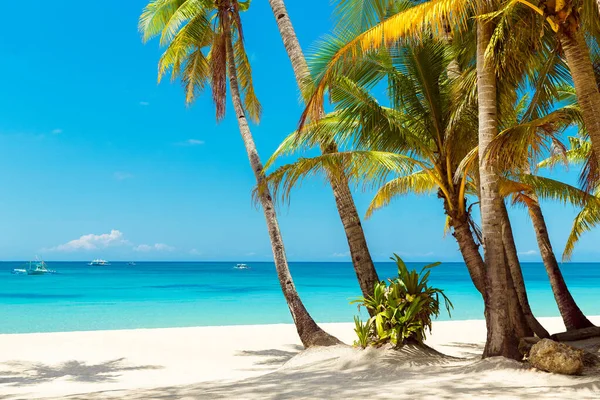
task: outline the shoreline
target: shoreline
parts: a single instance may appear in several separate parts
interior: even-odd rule
[[[287,379],[307,379],[307,389],[315,379],[320,383],[312,390],[322,390],[349,379],[348,387],[328,388],[343,391],[361,383],[374,390],[377,379],[393,379],[379,367],[389,368],[384,358],[371,356],[377,349],[360,350],[347,347],[303,350],[293,324],[271,324],[267,325],[250,325],[40,333],[0,334],[0,392],[4,399],[45,398],[64,398],[70,396],[77,399],[112,398],[134,399],[161,398],[168,391],[173,391],[173,398],[202,398],[202,393],[214,393],[209,398],[269,398],[274,397],[311,398],[311,394],[302,392],[303,386],[286,385]],[[466,366],[485,373],[473,373],[468,379],[492,379],[500,394],[505,388],[501,385],[548,386],[548,393],[557,390],[555,386],[581,384],[581,378],[564,377],[527,370],[527,375],[513,362],[505,360],[498,366],[480,358],[486,333],[484,320],[434,321],[433,332],[425,341],[429,346],[451,358],[434,360],[416,376],[405,364],[408,359],[411,366],[423,364],[423,356],[408,354],[392,364],[399,377],[408,374],[395,390],[423,390],[428,385],[434,385],[439,376],[456,379]],[[349,345],[355,338],[354,323],[327,323],[319,325]],[[552,333],[561,331],[564,327],[560,318],[540,318],[540,322]],[[357,379],[371,369],[377,373],[373,384]],[[334,374],[340,382],[320,382],[322,375]],[[600,316],[590,317],[595,324],[600,324]],[[282,385],[265,384],[275,379]],[[381,394],[384,398],[401,394]],[[594,384],[600,387],[600,375]],[[264,386],[266,392],[253,389]],[[541,397],[545,392],[533,392]],[[600,396],[600,392],[593,391],[595,396]]]

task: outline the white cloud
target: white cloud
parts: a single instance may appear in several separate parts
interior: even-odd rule
[[[348,251],[349,252],[337,253],[333,253],[332,256],[335,257],[340,257],[338,258],[346,257],[350,257],[350,252]]]
[[[148,106],[151,104],[148,102],[144,101],[140,101],[139,104],[141,106]]]
[[[127,240],[123,239],[123,233],[118,230],[113,229],[110,233],[100,234],[101,235],[91,234],[84,235],[79,238],[49,249],[49,251],[55,251],[68,252],[84,250],[93,250],[128,244]]]
[[[202,252],[194,248],[189,251],[189,254],[194,255],[201,255],[202,253]]]
[[[58,128],[53,130],[52,129],[51,133],[57,135],[62,133],[63,131],[63,130]]]
[[[133,174],[126,172],[116,172],[115,171],[114,176],[115,179],[120,181],[128,179],[132,179],[134,176]]]
[[[250,252],[245,254],[247,256],[253,256],[257,254],[254,252]]]
[[[142,244],[134,247],[133,250],[139,252],[161,251],[173,251],[176,249],[173,247],[163,243],[156,243],[152,245],[144,244]]]
[[[197,146],[205,144],[206,143],[202,140],[194,139],[189,139],[181,142],[177,142],[176,145],[181,146]]]
[[[519,252],[518,251],[518,255],[525,256],[531,256],[538,255],[538,252],[535,250],[527,250],[529,251]]]

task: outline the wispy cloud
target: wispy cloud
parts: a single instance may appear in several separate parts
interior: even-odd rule
[[[152,245],[144,244],[142,244],[134,247],[133,250],[139,252],[146,252],[155,251],[168,252],[173,251],[176,249],[174,247],[163,243],[156,243]]]
[[[435,253],[431,251],[429,252],[420,253],[418,252],[397,252],[398,255],[404,257],[427,257],[435,255],[433,254]],[[392,255],[387,255],[390,256]]]
[[[62,129],[58,128],[53,130],[52,129],[51,133],[57,135],[62,133],[63,131]]]
[[[194,255],[202,255],[202,252],[194,248],[189,251],[189,254]]]
[[[115,179],[120,181],[128,179],[132,179],[134,176],[133,174],[126,172],[116,172],[115,171],[114,176]]]
[[[347,252],[342,252],[338,253],[338,252],[332,254],[332,258],[333,257],[341,258],[350,257],[350,253],[349,251]]]
[[[202,140],[194,139],[189,139],[184,141],[175,143],[178,146],[198,146],[203,145],[206,143]]]
[[[145,101],[140,101],[139,104],[141,106],[149,106],[150,104],[149,102]]]
[[[95,235],[97,234],[90,234],[84,235],[77,239],[72,240],[68,242],[46,250],[53,251],[66,252],[95,250],[100,249],[117,246],[125,245],[129,243],[123,236],[123,233],[118,230],[113,230],[109,233]]]
[[[518,252],[518,255],[523,256],[534,256],[539,254],[538,251],[534,250],[526,250],[528,251]]]

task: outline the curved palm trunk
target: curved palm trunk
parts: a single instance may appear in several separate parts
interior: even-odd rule
[[[485,306],[485,314],[487,329],[487,338],[483,357],[500,356],[516,359],[520,358],[518,347],[518,338],[512,330],[508,312],[508,271],[504,257],[501,210],[503,200],[499,193],[498,176],[493,165],[485,159],[484,155],[490,143],[497,134],[496,76],[493,64],[485,62],[485,52],[491,38],[493,30],[492,23],[479,19],[477,23],[477,80],[479,119],[479,159],[481,214],[485,262],[487,267]],[[480,13],[489,12],[483,0],[484,6]]]
[[[453,235],[456,239],[459,245],[460,250],[473,282],[478,291],[485,297],[485,264],[478,249],[478,246],[473,236],[470,226],[465,222],[451,222],[454,229]],[[524,308],[520,300],[519,290],[524,290],[524,284],[521,275],[521,284],[519,284],[519,276],[513,279],[511,270],[510,280],[506,280],[510,291],[514,294],[508,296],[509,306],[512,324],[516,328],[518,337],[530,336],[534,333],[542,338],[549,337],[549,333],[543,328],[531,313],[528,302]],[[506,255],[507,260],[510,258]],[[522,288],[518,287],[523,284]]]
[[[519,261],[512,228],[507,209],[504,203],[502,205],[503,231],[503,240],[506,256],[506,260],[510,270],[510,274],[516,296],[526,322],[532,332],[541,338],[547,338],[550,336],[548,331],[544,328],[534,316],[529,303],[523,276],[521,266]]]
[[[458,222],[452,221],[454,231],[453,234],[456,240],[472,280],[477,290],[485,297],[485,287],[486,273],[484,261],[479,251],[479,247],[475,241],[471,229],[466,221],[464,222]]]
[[[275,265],[281,287],[301,340],[305,347],[318,346],[327,346],[341,343],[338,339],[328,334],[319,327],[308,313],[297,292],[291,276],[287,262],[283,241],[281,236],[273,202],[268,187],[258,193],[265,217],[271,242]],[[231,37],[229,33],[229,21],[225,21],[227,38],[227,63],[232,100],[237,118],[240,132],[256,179],[259,184],[263,178],[262,173],[263,168],[247,121],[241,99]]]
[[[590,327],[594,326],[585,316],[576,303],[571,294],[562,275],[561,271],[553,251],[542,211],[536,197],[529,195],[533,199],[528,205],[529,214],[532,220],[541,256],[547,273],[549,278],[553,293],[567,331],[572,330]]]
[[[379,279],[372,260],[359,216],[346,177],[343,176],[335,179],[329,179],[333,191],[336,204],[345,232],[357,278],[364,297],[372,297],[375,284],[380,280]],[[305,94],[305,87],[311,83],[311,76],[304,56],[283,0],[269,0],[279,31],[292,66],[297,83],[304,96]],[[334,143],[326,146],[321,146],[322,153],[336,152],[337,148]]]
[[[582,31],[578,30],[566,33],[563,27],[559,32],[560,41],[563,48],[566,60],[572,76],[577,96],[578,102],[582,110],[584,123],[591,139],[593,149],[596,154],[600,154],[600,93],[597,86],[595,75],[588,48]]]

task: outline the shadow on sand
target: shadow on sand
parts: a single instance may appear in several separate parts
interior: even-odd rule
[[[113,381],[120,376],[122,372],[136,370],[142,370],[159,369],[163,367],[153,365],[133,366],[127,365],[124,358],[104,362],[97,364],[88,364],[74,360],[69,361],[56,365],[48,365],[41,363],[37,363],[18,361],[7,362],[0,365],[0,385],[15,386],[19,386],[34,385],[52,381],[61,378],[66,377],[70,380],[80,382],[94,383],[109,382]]]
[[[265,356],[263,363],[288,361],[282,368],[258,377],[232,382],[207,382],[191,385],[127,391],[107,391],[63,398],[75,400],[110,399],[139,400],[194,399],[358,399],[366,398],[389,399],[437,398],[442,399],[494,397],[513,398],[529,397],[534,398],[545,396],[556,398],[599,398],[600,388],[600,375],[595,374],[579,377],[565,377],[534,371],[521,363],[500,358],[482,360],[477,358],[463,359],[448,357],[434,350],[406,347],[399,351],[381,350],[363,350],[340,347],[303,352],[289,361],[291,351],[272,350],[240,352],[240,356]]]

